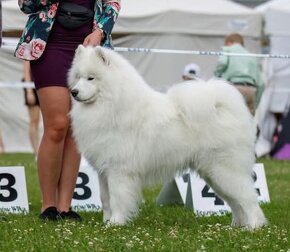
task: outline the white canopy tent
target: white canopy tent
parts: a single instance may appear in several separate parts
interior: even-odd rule
[[[231,32],[238,32],[245,36],[246,45],[252,52],[260,52],[259,38],[261,33],[262,17],[257,11],[240,5],[228,0],[157,0],[122,0],[122,9],[118,20],[115,26],[113,34],[122,36],[114,41],[115,46],[149,48],[172,49],[206,51],[219,51],[224,41],[224,37]],[[164,89],[170,85],[181,80],[181,74],[185,65],[191,62],[195,62],[201,67],[202,77],[207,79],[211,77],[216,63],[217,57],[186,55],[159,54],[129,53],[125,54],[150,84],[160,89]]]
[[[256,150],[258,156],[261,156],[270,152],[273,143],[272,138],[277,122],[274,114],[281,114],[285,113],[290,105],[290,59],[270,59],[268,63],[269,75],[267,77],[268,81],[266,89],[261,100],[261,103],[257,112],[257,117],[259,125],[261,129],[261,133],[257,143]],[[290,0],[273,0],[255,8],[264,15],[265,27],[264,32],[269,38],[269,52],[272,54],[281,54],[290,55],[290,31],[288,26],[290,22]]]
[[[13,44],[17,43],[18,38],[8,40],[12,45],[8,47],[0,49],[0,63],[1,67],[0,72],[0,81],[12,81],[16,80],[18,81],[22,78],[21,63],[20,61],[13,57],[13,52],[15,47]],[[23,30],[27,19],[27,15],[26,15],[20,11],[17,0],[2,0],[2,29],[4,33],[7,32],[18,31],[18,33]],[[5,43],[6,40],[4,39],[3,43]]]
[[[17,0],[2,0],[2,17],[3,25],[2,27],[3,31],[19,30],[23,29],[27,19],[27,16],[20,11]]]
[[[120,47],[132,47],[208,51],[219,51],[224,42],[224,37],[230,32],[238,32],[244,35],[247,48],[254,52],[260,52],[260,37],[262,26],[262,15],[254,10],[235,3],[229,0],[122,0],[122,8],[118,19],[113,31],[114,45]],[[202,56],[169,54],[135,53],[123,52],[122,54],[127,57],[147,81],[151,85],[160,90],[164,90],[169,86],[181,80],[181,76],[184,66],[193,61],[201,67],[201,77],[206,79],[211,77],[217,60],[216,56]],[[31,151],[27,130],[28,117],[21,89],[0,88],[1,95],[0,104],[0,130],[3,136],[7,151]],[[13,47],[0,50],[0,81],[19,81],[22,77],[21,62],[13,56]],[[16,0],[2,1],[3,17],[3,31],[22,30],[28,17],[20,11]],[[13,119],[3,120],[11,104],[19,109],[13,112]],[[19,136],[14,132],[14,128],[18,129]]]
[[[261,5],[257,7],[256,8],[257,11],[263,14],[265,21],[265,33],[269,35],[273,35],[278,36],[276,35],[285,36],[290,36],[290,30],[288,29],[287,28],[286,24],[289,24],[290,20],[289,12],[290,10],[290,1],[288,0],[271,0],[266,3]]]

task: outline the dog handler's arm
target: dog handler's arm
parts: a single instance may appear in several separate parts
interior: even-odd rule
[[[103,11],[101,16],[99,20],[95,20],[96,22],[96,27],[94,27],[94,29],[101,28],[106,35],[110,35],[114,26],[116,20],[118,16],[119,12],[121,8],[121,1],[119,0],[104,0],[103,3]]]
[[[90,45],[93,46],[99,45],[103,42],[107,40],[111,34],[114,25],[119,13],[121,7],[120,5],[121,1],[119,0],[103,0],[102,3],[102,10],[98,9],[97,10],[94,19],[93,32],[86,37],[83,43],[84,46]]]
[[[28,14],[36,13],[41,10],[43,6],[50,5],[57,1],[58,0],[50,0],[46,1],[38,0],[18,0],[18,4],[20,8],[20,9],[23,13]]]
[[[102,9],[102,13],[100,17],[95,16],[94,25],[94,26],[93,30],[100,29],[103,31],[103,34],[105,38],[106,38],[111,35],[112,30],[119,14],[119,12],[121,8],[121,0],[104,0],[103,2]]]

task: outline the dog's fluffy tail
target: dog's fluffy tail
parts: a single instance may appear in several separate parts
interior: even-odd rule
[[[252,135],[253,140],[254,142],[255,132],[254,121],[246,105],[243,97],[237,89],[228,83],[217,79],[212,79],[208,81],[187,81],[177,85],[168,90],[168,95],[175,105],[177,110],[183,119],[186,125],[194,130],[195,129],[208,128],[208,132],[215,132],[216,135],[220,131],[227,131],[231,132],[236,131],[241,131],[240,135],[244,130],[244,134]]]
[[[239,114],[245,114],[245,116],[249,116],[244,100],[242,96],[236,88],[226,82],[220,80],[212,79],[206,82],[201,80],[197,81],[187,81],[174,86],[168,90],[168,94],[175,104],[177,108],[187,114],[187,116],[202,117],[207,116],[209,111],[213,110],[226,109],[233,113],[239,112]]]

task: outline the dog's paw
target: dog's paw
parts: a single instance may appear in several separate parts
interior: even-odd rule
[[[106,228],[114,227],[121,226],[125,225],[127,223],[125,222],[126,223],[113,222],[109,220],[105,222],[104,223]]]
[[[103,222],[106,223],[109,221],[110,221],[111,215],[111,213],[107,211],[103,211]]]
[[[112,215],[110,219],[107,223],[107,224],[112,225],[118,226],[119,225],[125,225],[127,222],[125,217],[121,215],[117,214],[119,215]]]
[[[251,221],[248,220],[246,221],[237,222],[233,220],[232,225],[232,227],[234,227],[246,229],[251,231],[252,230],[256,230],[261,228],[265,226],[267,226],[268,223],[266,219],[264,218],[257,219],[259,218],[256,219]]]

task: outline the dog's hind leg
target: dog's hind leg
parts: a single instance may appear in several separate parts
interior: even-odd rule
[[[255,229],[263,226],[267,224],[266,219],[259,205],[257,198],[257,193],[254,187],[254,183],[252,178],[250,172],[246,172],[242,169],[238,169],[237,164],[233,164],[229,165],[224,163],[215,163],[212,168],[201,171],[200,172],[201,177],[203,177],[210,187],[223,199],[228,203],[231,208],[233,216],[232,226],[246,227],[250,229]]]
[[[140,181],[138,177],[131,176],[127,174],[124,171],[120,174],[111,172],[108,177],[108,184],[110,197],[110,201],[111,217],[109,222],[113,224],[122,225],[124,224],[137,214],[139,204],[141,200],[141,185]]]
[[[105,172],[101,173],[98,173],[99,183],[100,192],[100,196],[102,204],[103,214],[103,222],[106,222],[110,220],[111,216],[110,199],[109,195],[108,182],[107,176],[106,176]]]

